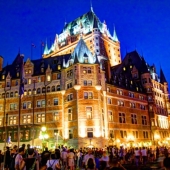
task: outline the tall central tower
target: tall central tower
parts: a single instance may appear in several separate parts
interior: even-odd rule
[[[89,12],[83,15],[71,22],[66,24],[65,25],[62,31],[59,35],[57,33],[54,42],[49,49],[46,43],[43,57],[45,58],[68,54],[72,53],[77,44],[80,39],[81,38],[82,38],[93,55],[95,56],[95,55],[109,59],[111,67],[121,63],[120,48],[120,43],[117,37],[115,29],[115,27],[113,31],[113,35],[111,35],[109,30],[105,21],[102,23],[96,15],[92,9]]]

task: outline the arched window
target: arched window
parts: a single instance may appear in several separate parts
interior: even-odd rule
[[[50,92],[50,86],[47,87],[47,92]]]
[[[32,93],[31,89],[28,90],[28,95],[31,95]]]
[[[13,97],[13,92],[11,92],[10,95],[10,97]]]
[[[6,98],[9,98],[9,93],[6,93]]]
[[[45,93],[46,90],[44,86],[42,89],[42,93]]]
[[[27,94],[27,91],[25,89],[24,91],[24,96],[28,95]]]
[[[57,85],[57,91],[60,91],[60,85]]]
[[[18,97],[18,91],[15,91],[15,97]]]
[[[55,90],[55,86],[52,86],[52,92],[56,91]]]

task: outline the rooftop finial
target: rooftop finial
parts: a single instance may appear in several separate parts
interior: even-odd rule
[[[92,13],[93,11],[92,0],[90,0],[90,6]]]
[[[118,39],[117,34],[116,35],[115,25],[113,24],[114,29],[113,30],[113,37],[112,37],[114,41],[116,41],[117,43]]]

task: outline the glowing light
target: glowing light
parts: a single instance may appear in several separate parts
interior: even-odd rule
[[[160,139],[160,135],[159,134],[155,134],[154,137],[156,140]]]
[[[46,127],[44,126],[40,129],[44,132],[46,131]]]

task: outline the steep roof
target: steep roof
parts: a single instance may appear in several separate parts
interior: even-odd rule
[[[147,65],[143,57],[140,57],[136,50],[131,52],[126,54],[126,55],[121,64],[118,65],[111,68],[111,83],[120,87],[121,87],[135,91],[144,92],[143,86],[142,86],[140,78],[141,74],[145,73],[149,73]],[[134,72],[136,72],[138,75],[136,77],[131,74]]]
[[[160,70],[160,83],[162,83],[162,84],[166,82],[167,82],[164,74],[162,68]]]

